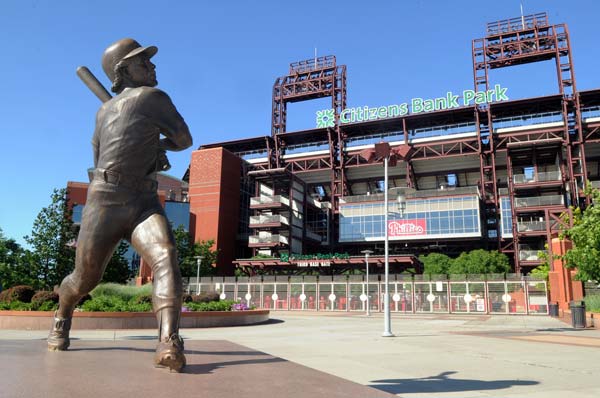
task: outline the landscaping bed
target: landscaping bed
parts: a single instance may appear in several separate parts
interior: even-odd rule
[[[151,285],[139,287],[105,284],[94,289],[89,296],[81,300],[74,314],[73,321],[73,329],[149,329],[157,327],[157,320],[152,312]],[[202,295],[185,295],[182,307],[181,328],[192,328],[248,325],[264,322],[269,319],[269,311],[250,309],[243,304],[228,300],[220,300],[216,292]],[[58,306],[58,296],[53,292],[36,292],[28,286],[17,286],[0,293],[0,329],[46,330],[50,328],[53,314]]]

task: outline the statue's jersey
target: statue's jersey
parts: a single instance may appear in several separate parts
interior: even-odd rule
[[[161,133],[175,142],[179,141],[176,137],[182,133],[189,134],[186,124],[167,94],[158,89],[150,87],[126,88],[122,93],[102,105],[96,116],[96,127],[92,141],[94,149],[94,162],[96,168],[108,170],[136,178],[147,178],[152,176],[155,171]]]

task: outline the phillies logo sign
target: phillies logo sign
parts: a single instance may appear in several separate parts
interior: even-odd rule
[[[398,220],[388,221],[388,236],[392,237],[397,236],[424,235],[426,234],[426,219],[416,219],[414,220]]]

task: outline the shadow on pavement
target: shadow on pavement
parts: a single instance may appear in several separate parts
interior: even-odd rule
[[[454,371],[448,371],[435,376],[411,379],[388,379],[371,381],[370,387],[394,394],[421,393],[463,392],[464,391],[475,391],[496,390],[509,388],[513,386],[526,386],[540,384],[536,381],[522,380],[500,380],[488,381],[469,379],[452,379],[447,376],[458,373]]]
[[[147,349],[134,347],[118,346],[113,347],[96,347],[76,348],[71,347],[66,351],[71,352],[76,352],[80,351],[84,352],[89,351],[123,351],[146,352],[154,352],[156,349]]]
[[[286,322],[283,320],[271,318],[263,322],[253,324],[245,325],[241,325],[236,327],[251,327],[260,326],[278,324]]]
[[[233,366],[245,365],[260,364],[265,364],[283,362],[288,362],[280,358],[274,357],[269,358],[259,359],[242,360],[222,362],[201,364],[188,364],[184,369],[183,373],[188,374],[208,374],[212,373],[216,370]]]
[[[584,332],[587,330],[585,329],[578,329],[571,327],[562,327],[560,328],[550,328],[536,329],[536,332]]]
[[[126,340],[157,340],[157,338],[156,336],[138,335],[140,336],[134,335],[130,336],[125,336],[121,337],[121,339]]]

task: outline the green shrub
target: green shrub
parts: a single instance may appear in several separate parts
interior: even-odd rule
[[[135,296],[129,300],[131,304],[152,304],[152,295],[150,294],[145,294],[143,295]]]
[[[136,302],[135,298],[126,304],[126,311],[129,312],[148,312],[152,311],[152,303],[150,302]]]
[[[600,294],[597,294],[593,295],[588,295],[584,298],[586,309],[586,311],[595,312],[600,313]]]
[[[30,311],[32,310],[31,305],[31,303],[27,303],[19,301],[13,301],[9,303],[9,310],[16,311]]]
[[[214,301],[206,303],[202,302],[194,302],[186,303],[185,307],[192,311],[231,311],[232,305],[236,303],[231,300],[225,300],[221,301]]]
[[[80,299],[76,305],[76,306],[80,307],[81,306],[87,301],[92,299],[92,296],[90,294],[86,294]]]
[[[58,303],[57,303],[50,301],[45,301],[38,304],[31,303],[31,310],[36,311],[56,311],[58,308]]]
[[[99,295],[85,302],[81,307],[82,311],[95,312],[120,312],[127,311],[128,303],[120,297],[114,296],[103,295]]]
[[[152,284],[147,284],[140,287],[127,285],[122,285],[114,283],[107,283],[98,285],[90,294],[94,298],[101,296],[105,296],[118,297],[126,301],[130,300],[134,297],[144,295],[148,295],[152,293]]]
[[[147,312],[152,311],[151,297],[147,300],[148,296],[142,296],[134,297],[127,301],[120,297],[116,296],[100,295],[85,302],[81,307],[82,311],[93,312]]]

